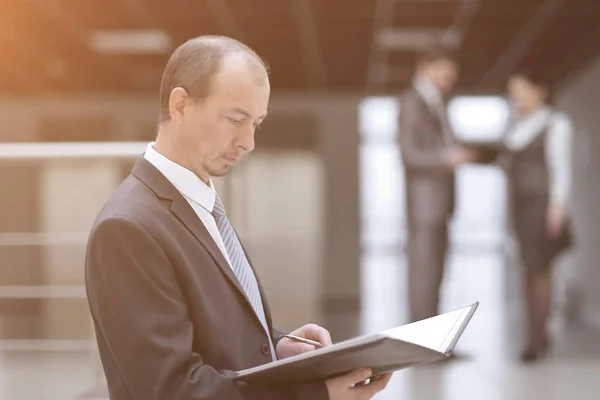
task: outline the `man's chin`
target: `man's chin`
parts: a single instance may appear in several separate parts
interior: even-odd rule
[[[223,166],[225,167],[215,169],[209,172],[212,177],[216,177],[219,178],[225,176],[229,171],[231,167],[230,165]]]

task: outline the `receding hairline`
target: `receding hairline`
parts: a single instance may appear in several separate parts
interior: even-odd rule
[[[211,93],[215,76],[222,71],[225,63],[232,59],[241,58],[243,65],[256,75],[258,82],[268,82],[269,70],[268,65],[256,52],[246,45],[234,39],[225,36],[207,35],[190,39],[178,47],[172,54],[165,68],[161,82],[160,93],[161,112],[160,119],[162,121],[170,119],[169,110],[169,100],[171,92],[178,87],[185,89],[192,98],[200,101],[207,98]]]
[[[224,54],[219,61],[219,65],[213,77],[222,72],[227,68],[234,68],[239,67],[250,71],[256,78],[262,82],[268,81],[269,72],[262,60],[256,58],[242,51],[235,51]],[[235,62],[239,59],[239,63]]]
[[[225,36],[207,35],[190,39],[178,47],[173,53],[171,58],[177,57],[178,53],[182,53],[188,51],[192,53],[206,51],[218,56],[218,61],[222,66],[224,59],[233,56],[240,56],[262,68],[264,72],[268,75],[269,69],[266,63],[253,49],[239,41]]]

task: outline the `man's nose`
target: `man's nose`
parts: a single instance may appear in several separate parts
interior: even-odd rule
[[[250,152],[254,149],[255,145],[254,137],[255,131],[255,127],[250,128],[242,130],[238,139],[238,146],[242,148],[246,152]]]

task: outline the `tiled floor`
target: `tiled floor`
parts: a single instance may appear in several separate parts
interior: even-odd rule
[[[457,351],[466,356],[464,360],[446,364],[424,366],[396,373],[387,389],[375,398],[379,400],[473,400],[477,399],[496,400],[511,400],[596,399],[600,390],[600,333],[581,328],[567,327],[556,317],[551,326],[555,347],[551,356],[539,365],[523,366],[516,360],[522,341],[522,319],[516,279],[506,272],[507,264],[498,254],[457,254],[452,257],[444,286],[442,311],[451,310],[479,300],[480,306],[458,345]],[[363,316],[363,331],[375,331],[404,322],[405,309],[401,306],[404,302],[405,291],[402,284],[403,258],[392,253],[385,256],[375,254],[365,259],[364,266],[368,271],[369,280],[363,280],[365,295],[362,303],[366,311]]]
[[[515,361],[520,342],[520,318],[518,314],[518,296],[506,296],[514,289],[502,290],[507,284],[503,271],[505,267],[500,257],[489,254],[463,254],[452,257],[443,295],[443,310],[449,310],[480,300],[480,306],[457,348],[467,358],[453,363],[425,366],[396,373],[386,390],[377,396],[377,400],[470,400],[474,399],[497,400],[528,400],[597,399],[600,387],[600,334],[580,329],[562,327],[558,322],[554,324],[556,351],[549,359],[536,366],[523,366]],[[0,358],[0,400],[76,400],[98,384],[97,373],[89,354],[73,353],[5,353]],[[365,293],[364,300],[363,331],[372,332],[404,323],[403,261],[401,256],[365,255],[364,269],[369,278],[363,280]]]
[[[90,355],[82,353],[61,353],[7,352],[0,355],[0,399],[5,400],[73,400],[90,389],[93,385],[95,376],[92,362],[90,362]]]

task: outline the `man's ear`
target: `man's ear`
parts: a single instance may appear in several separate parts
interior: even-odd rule
[[[169,99],[169,111],[171,119],[177,124],[181,124],[183,120],[184,112],[189,96],[186,90],[180,87],[176,87],[171,91]]]

